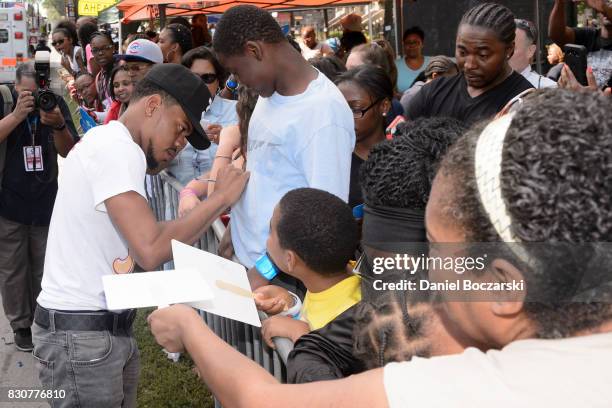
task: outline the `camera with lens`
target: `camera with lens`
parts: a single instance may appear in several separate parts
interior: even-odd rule
[[[38,88],[34,93],[36,107],[46,112],[53,111],[57,105],[57,99],[55,94],[49,89],[50,77],[50,53],[47,51],[38,51],[35,55],[35,62],[34,66],[35,70],[35,77],[38,87]]]

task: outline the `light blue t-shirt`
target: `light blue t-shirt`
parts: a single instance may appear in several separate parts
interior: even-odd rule
[[[403,57],[399,56],[396,60],[396,64],[398,72],[398,89],[400,93],[402,93],[409,89],[418,75],[427,67],[430,61],[430,57],[425,55],[423,65],[417,70],[413,70],[408,67]]]
[[[235,253],[240,263],[250,268],[260,256],[264,254],[269,233],[269,223],[275,206],[286,193],[296,188],[307,187],[322,189],[338,196],[346,202],[349,193],[351,158],[355,143],[354,122],[353,115],[346,101],[336,86],[324,75],[319,73],[302,94],[291,96],[282,96],[276,92],[269,98],[259,98],[249,124],[247,152],[247,169],[251,174],[246,188],[239,201],[231,209],[231,235]]]
[[[185,185],[195,178],[200,176],[211,169],[218,146],[213,142],[208,149],[204,150],[195,149],[191,144],[187,143],[185,147],[170,164],[168,170],[181,184]],[[202,113],[202,119],[207,121],[211,124],[218,124],[224,127],[238,124],[238,119],[236,109],[237,101],[231,100],[216,96],[206,111]]]

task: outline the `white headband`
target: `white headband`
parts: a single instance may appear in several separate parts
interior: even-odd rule
[[[512,221],[508,212],[502,196],[500,179],[501,173],[502,155],[505,137],[515,113],[510,113],[490,123],[480,135],[477,143],[475,155],[475,174],[479,195],[482,203],[490,221],[503,242],[520,242],[511,229]]]

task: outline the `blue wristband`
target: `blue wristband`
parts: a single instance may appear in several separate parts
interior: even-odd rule
[[[267,280],[271,280],[278,274],[278,270],[274,264],[270,259],[266,253],[256,261],[255,265],[255,269]]]

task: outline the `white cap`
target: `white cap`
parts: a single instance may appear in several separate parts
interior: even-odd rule
[[[163,57],[162,52],[158,45],[153,42],[146,39],[138,39],[131,42],[128,46],[125,54],[116,55],[116,60],[135,61],[140,61],[158,64],[163,63]]]

